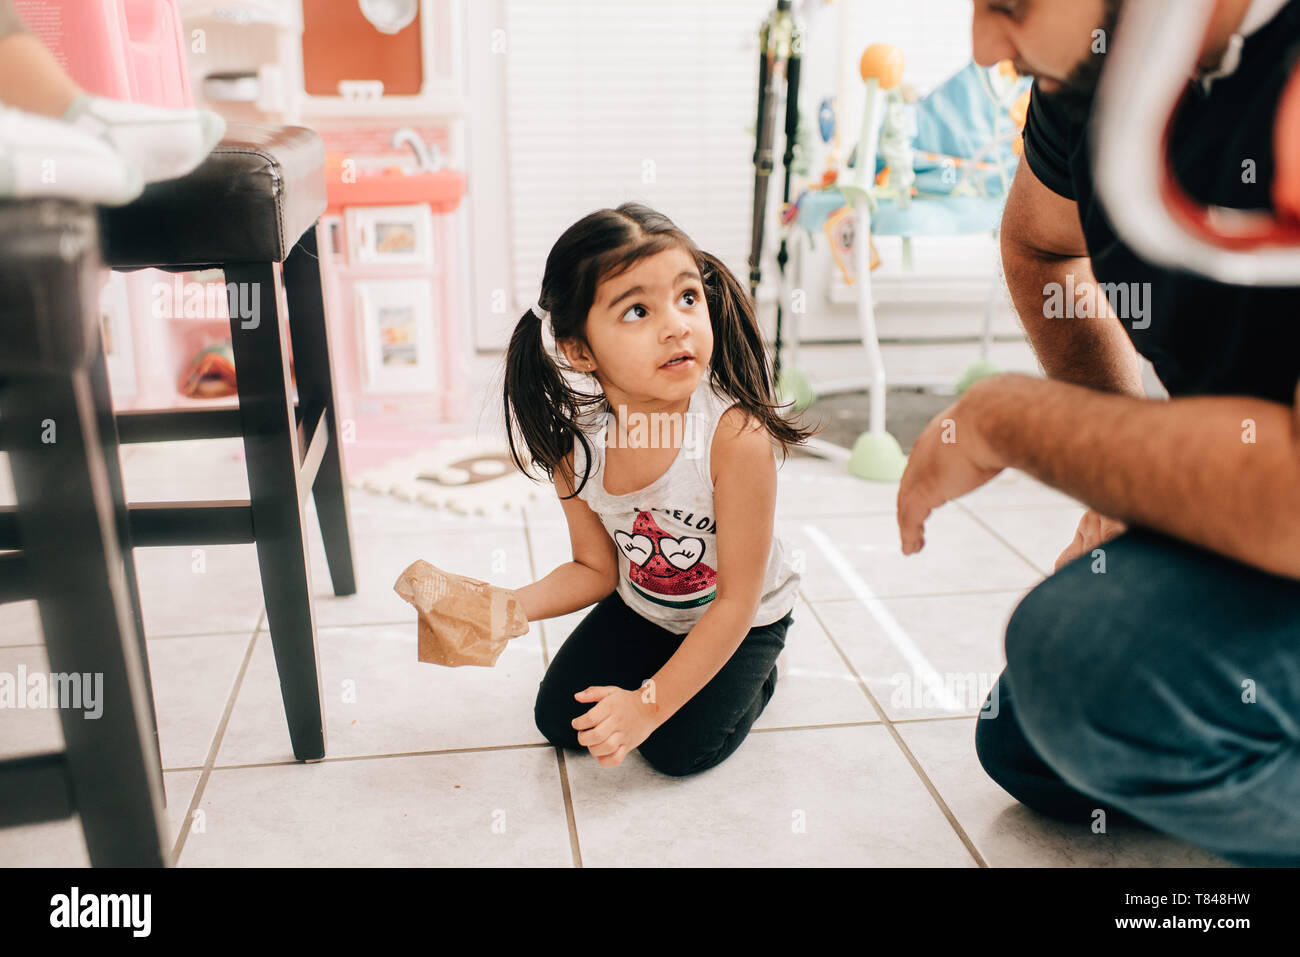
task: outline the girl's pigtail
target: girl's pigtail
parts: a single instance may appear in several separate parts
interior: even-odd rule
[[[729,396],[761,422],[773,439],[779,443],[784,457],[790,447],[802,444],[819,430],[796,426],[789,421],[776,401],[774,384],[767,354],[748,293],[730,270],[713,255],[700,250],[698,254],[714,333],[714,348],[711,362],[713,383],[720,391]]]
[[[529,309],[516,325],[507,348],[503,396],[507,436],[512,459],[521,472],[535,479],[527,465],[535,463],[551,481],[559,467],[577,495],[585,484],[589,468],[584,471],[581,485],[577,485],[563,463],[576,440],[582,443],[589,464],[591,448],[577,421],[585,407],[601,399],[582,394],[571,388],[545,345],[541,320]],[[520,453],[517,436],[527,449],[528,463]]]

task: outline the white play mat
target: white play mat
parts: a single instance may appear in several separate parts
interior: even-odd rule
[[[553,493],[549,485],[532,481],[520,473],[511,459],[506,442],[467,437],[440,442],[437,446],[360,473],[350,481],[351,486],[465,514],[491,514],[520,508],[528,502]]]

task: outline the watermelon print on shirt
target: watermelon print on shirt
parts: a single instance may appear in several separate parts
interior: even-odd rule
[[[614,530],[615,543],[629,561],[628,580],[637,593],[649,601],[671,608],[692,608],[708,604],[716,595],[717,571],[704,561],[707,545],[703,538],[686,535],[675,538],[662,530],[648,511],[638,511],[631,531]]]

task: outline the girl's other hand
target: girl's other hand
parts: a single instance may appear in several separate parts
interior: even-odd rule
[[[589,750],[602,766],[611,767],[620,764],[626,754],[640,746],[659,725],[654,710],[653,695],[649,698],[640,690],[633,691],[611,686],[591,686],[575,694],[575,699],[581,702],[596,702],[594,707],[573,720],[572,726],[579,731],[578,742]]]

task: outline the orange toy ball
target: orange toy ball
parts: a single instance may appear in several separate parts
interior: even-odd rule
[[[1300,69],[1296,69],[1289,81],[1280,101],[1275,121],[1275,173],[1273,187],[1274,203],[1280,218],[1295,223],[1300,223]]]
[[[877,80],[881,89],[889,90],[899,85],[902,78],[905,60],[901,49],[891,44],[874,44],[867,47],[860,60],[860,74],[864,82],[871,79]]]

